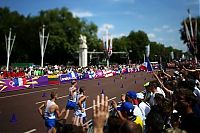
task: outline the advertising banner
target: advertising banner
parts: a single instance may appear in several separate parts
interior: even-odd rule
[[[30,84],[30,88],[40,87],[44,86],[48,86],[49,85],[48,82],[48,76],[39,76],[41,77],[36,77],[28,79],[29,83],[27,84]]]
[[[18,86],[14,83],[15,81],[8,79],[4,79],[6,80],[1,80],[0,83],[1,81],[0,88],[0,92],[15,91],[15,90],[26,89],[27,87],[23,85],[24,86]],[[14,80],[16,80],[15,78]]]
[[[40,76],[42,77],[26,78],[17,78],[9,79],[1,80],[0,83],[0,92],[4,92],[11,91],[19,90],[29,88],[39,87],[43,86],[47,86],[48,84],[48,80],[47,76]]]
[[[103,71],[101,70],[97,70],[95,74],[95,78],[103,78],[104,76]]]
[[[55,75],[41,76],[36,77],[32,78],[22,78],[4,79],[0,80],[0,92],[4,92],[11,91],[19,90],[29,88],[33,88],[45,86],[52,85],[54,85],[62,83],[62,84],[67,83],[67,82],[72,80],[73,79],[78,79],[80,80],[98,78],[111,77],[111,76],[119,74],[120,73],[119,69],[118,71],[113,71],[109,70],[109,71],[102,70],[98,70],[94,73],[90,72],[86,72],[78,75],[76,72],[72,72],[68,74]],[[122,69],[122,73],[132,72],[136,72],[135,71],[134,69]]]
[[[95,72],[93,71],[88,71],[89,80],[90,79],[95,78]]]
[[[82,78],[83,79],[89,79],[89,74],[87,73],[83,73]]]
[[[67,83],[67,81],[69,81],[73,78],[68,76],[70,75],[65,74],[61,74],[59,77],[60,83],[65,84],[63,83]]]

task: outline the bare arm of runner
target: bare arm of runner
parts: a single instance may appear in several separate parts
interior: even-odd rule
[[[84,112],[84,111],[81,104],[82,104],[82,102],[88,97],[84,96],[83,96],[79,99],[78,104],[78,105],[81,111]]]
[[[76,90],[76,87],[72,87],[70,91],[70,92],[71,97]]]
[[[52,110],[50,111],[54,112],[55,111],[57,115],[58,118],[60,118],[65,111],[65,108],[62,109],[60,113],[58,105],[53,105]]]
[[[46,106],[46,102],[42,104],[38,109],[39,114],[43,117],[44,113],[43,115],[43,108],[47,107]]]

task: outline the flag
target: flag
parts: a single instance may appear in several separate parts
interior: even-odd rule
[[[153,71],[153,69],[150,61],[149,60],[148,56],[145,60],[147,61],[145,61],[146,63],[145,64],[147,68],[148,73],[149,72]]]
[[[13,81],[13,86],[23,86],[27,83],[26,78],[14,78]]]
[[[78,73],[72,71],[66,75],[68,76],[66,77],[69,77],[69,79],[77,79],[78,75]]]

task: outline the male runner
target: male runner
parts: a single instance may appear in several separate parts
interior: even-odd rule
[[[48,100],[39,107],[38,110],[40,114],[44,119],[45,121],[45,125],[47,128],[48,133],[56,133],[56,120],[57,122],[56,117],[56,115],[59,119],[61,117],[65,110],[66,109],[62,109],[61,113],[59,110],[59,107],[55,102],[57,98],[57,93],[55,92],[51,92],[51,98],[52,99]],[[45,108],[45,110],[42,109]]]

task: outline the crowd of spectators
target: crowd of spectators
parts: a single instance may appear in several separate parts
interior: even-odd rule
[[[169,74],[162,70],[158,72],[152,72],[156,80],[151,81],[144,84],[145,92],[139,93],[133,91],[129,91],[121,96],[121,101],[118,105],[114,100],[112,103],[112,111],[109,113],[108,111],[106,112],[110,117],[104,116],[105,120],[106,126],[103,126],[101,132],[116,133],[126,132],[127,133],[165,133],[163,132],[172,133],[192,133],[199,132],[200,122],[200,70],[190,64],[191,65],[185,66],[181,66],[177,67],[173,74]],[[96,122],[94,121],[94,132],[99,133],[99,129],[98,124],[100,122]],[[100,115],[98,119],[103,116]],[[95,115],[94,119],[97,119]],[[103,117],[101,120],[103,121]]]
[[[97,101],[93,100],[93,133],[159,133],[195,133],[199,132],[200,122],[200,70],[194,66],[190,64],[189,65],[185,64],[185,66],[181,65],[176,67],[173,73],[168,73],[162,70],[158,71],[153,71],[152,73],[155,78],[155,80],[144,83],[145,91],[141,92],[136,92],[132,90],[126,93],[121,95],[121,101],[117,102],[113,100],[109,106],[107,96],[102,95],[97,97]],[[83,132],[86,132],[85,127],[87,123],[84,125],[82,125],[84,128]]]
[[[113,65],[109,67],[103,66],[104,65],[95,66],[81,67],[73,66],[55,65],[50,65],[46,66],[43,68],[39,66],[21,67],[10,67],[8,72],[7,70],[6,72],[6,67],[2,67],[0,71],[1,72],[0,79],[4,78],[5,79],[9,78],[22,77],[30,77],[46,75],[59,74],[67,74],[73,71],[74,72],[79,73],[77,74],[81,75],[88,72],[89,71],[94,71],[94,72],[98,70],[102,70],[109,71],[109,70],[114,71],[122,71],[122,69],[134,69],[134,71],[144,70],[145,69],[143,65],[141,64],[133,64],[131,65]]]
[[[164,70],[156,71],[152,71],[152,74],[155,78],[155,80],[144,83],[145,91],[141,92],[135,92],[134,88],[130,91],[125,94],[121,94],[121,101],[112,101],[110,105],[108,103],[108,97],[103,94],[101,96],[97,96],[97,100],[93,100],[93,119],[92,121],[93,133],[120,133],[124,132],[129,133],[194,133],[199,132],[200,122],[200,69],[198,69],[196,65],[185,63],[179,63],[173,71],[173,73],[168,73]],[[103,66],[94,66],[82,68],[83,67],[49,66],[45,68],[33,68],[19,69],[19,72],[23,72],[25,76],[32,76],[32,74],[35,76],[39,75],[52,74],[59,74],[68,73],[71,71],[82,73],[91,69],[96,70],[104,70],[108,69],[113,70],[119,70],[123,68],[139,68],[137,65],[131,66],[116,65],[108,68]],[[76,125],[82,127],[85,129],[78,132],[87,132],[88,127],[87,122],[82,125]]]

